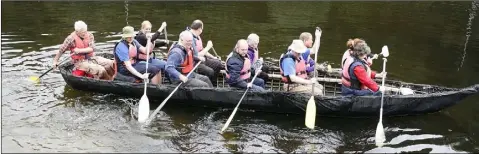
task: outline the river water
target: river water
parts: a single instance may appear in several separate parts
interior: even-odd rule
[[[212,40],[216,51],[224,57],[233,47],[235,42],[253,32],[260,36],[260,54],[267,59],[276,59],[301,32],[307,31],[314,34],[314,27],[320,25],[323,31],[318,61],[328,61],[337,68],[348,38],[359,37],[366,39],[374,53],[379,53],[382,45],[388,45],[390,52],[387,67],[388,77],[409,82],[455,87],[464,87],[479,83],[479,20],[470,18],[478,9],[471,9],[474,2],[279,2],[127,2],[128,17],[124,2],[119,1],[99,2],[2,2],[1,53],[2,83],[2,152],[479,152],[479,114],[478,95],[470,97],[459,104],[437,113],[417,116],[397,117],[386,117],[382,123],[386,128],[387,146],[379,148],[374,145],[374,135],[378,118],[365,119],[317,117],[317,129],[313,131],[304,127],[304,116],[279,114],[238,112],[229,128],[230,132],[223,135],[218,133],[232,111],[213,109],[165,106],[160,113],[161,117],[155,120],[151,128],[139,128],[137,121],[130,119],[130,104],[139,101],[139,98],[129,98],[74,90],[65,83],[57,70],[43,77],[42,83],[36,85],[26,80],[30,76],[39,75],[48,69],[56,52],[66,36],[73,31],[73,23],[77,20],[84,20],[88,25],[88,30],[94,33],[98,49],[110,52],[122,29],[127,23],[138,29],[145,18],[153,23],[153,30],[158,29],[162,21],[166,21],[170,40],[176,40],[179,33],[195,19],[203,19],[205,26],[202,36],[204,40]],[[379,59],[373,69],[382,70]]]

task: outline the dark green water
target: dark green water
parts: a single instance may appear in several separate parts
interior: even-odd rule
[[[383,45],[388,45],[390,52],[387,65],[388,76],[402,81],[456,87],[463,87],[479,83],[479,19],[474,19],[479,3],[475,2],[238,2],[128,2],[128,17],[125,2],[117,1],[99,2],[2,2],[2,56],[2,152],[412,152],[479,152],[479,114],[478,95],[470,97],[459,104],[437,113],[420,116],[385,118],[383,124],[387,129],[386,138],[390,145],[378,149],[374,144],[374,134],[378,119],[317,118],[317,130],[311,131],[305,128],[303,116],[274,114],[238,112],[229,128],[232,132],[225,135],[217,134],[232,111],[195,108],[175,108],[166,106],[152,128],[144,129],[138,127],[136,121],[130,119],[130,108],[123,102],[137,102],[139,98],[132,99],[74,90],[67,86],[58,72],[53,72],[44,77],[42,84],[37,85],[27,82],[27,76],[39,75],[51,66],[52,60],[64,38],[73,30],[73,23],[77,20],[84,20],[88,25],[88,30],[93,31],[98,48],[105,51],[111,51],[122,27],[128,24],[138,29],[142,21],[146,19],[152,22],[155,31],[164,20],[168,23],[167,29],[171,40],[177,40],[178,34],[195,19],[202,19],[206,26],[202,35],[204,41],[212,40],[216,51],[224,57],[231,50],[238,39],[245,38],[252,31],[260,36],[260,55],[269,60],[275,60],[300,33],[306,31],[314,33],[314,27],[319,25],[323,31],[320,50],[319,61],[328,61],[338,68],[348,38],[363,37],[372,48],[373,52],[378,53]],[[376,70],[381,70],[380,59],[372,67]]]

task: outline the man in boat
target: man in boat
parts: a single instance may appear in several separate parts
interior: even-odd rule
[[[130,26],[125,26],[122,30],[123,34],[122,35],[122,40],[115,45],[114,49],[114,53],[115,59],[117,66],[117,70],[122,76],[132,77],[136,80],[133,81],[139,81],[143,80],[150,79],[153,84],[159,85],[161,82],[161,77],[160,68],[154,65],[148,65],[148,69],[146,69],[146,61],[138,61],[138,52],[142,52],[146,53],[147,47],[142,46],[138,41],[133,38],[135,34],[134,33],[134,28]],[[147,42],[147,46],[153,45],[151,42]]]
[[[280,58],[280,70],[282,77],[282,82],[285,82],[284,87],[285,91],[294,92],[306,93],[310,93],[313,89],[312,84],[314,83],[315,87],[314,92],[315,95],[323,95],[323,87],[318,83],[316,78],[308,79],[306,71],[306,64],[303,58],[302,54],[306,52],[308,48],[304,44],[302,40],[296,39],[298,40],[293,40],[292,44],[288,48],[289,51],[285,55]]]
[[[228,84],[232,87],[235,87],[243,89],[249,88],[254,91],[264,91],[264,81],[260,78],[255,78],[252,84],[249,83],[255,72],[252,72],[252,68],[251,64],[252,64],[248,54],[247,55],[248,49],[248,44],[246,40],[240,38],[235,46],[234,50],[228,57],[226,61],[226,68],[227,74],[226,76]],[[259,69],[255,71],[257,71],[262,72]]]
[[[204,75],[206,75],[212,81],[216,81],[217,76],[219,75],[220,71],[225,69],[221,62],[219,58],[212,55],[208,52],[213,46],[212,42],[208,41],[207,45],[204,49],[203,45],[202,40],[200,36],[202,33],[204,29],[204,25],[202,21],[200,20],[194,20],[190,27],[187,27],[187,29],[192,35],[194,39],[193,44],[192,43],[193,48],[194,56],[199,58],[200,60],[204,61],[204,64],[200,64],[198,67],[198,73]]]
[[[194,56],[192,47],[193,37],[189,31],[184,31],[180,33],[178,43],[171,47],[168,55],[166,67],[166,71],[169,77],[170,81],[174,84],[179,84],[177,83],[182,82],[188,87],[213,87],[213,86],[209,78],[203,75],[192,72],[187,79],[187,74],[191,72],[195,65],[195,61],[200,61],[200,59]]]
[[[155,40],[163,33],[161,33],[166,26],[166,22],[163,22],[160,28],[153,34],[149,32],[151,32],[152,24],[147,20],[146,20],[142,22],[141,26],[141,30],[136,34],[135,38],[142,46],[146,47],[147,43],[147,35],[150,35],[152,44],[148,50],[149,50],[149,65],[153,65],[159,68],[164,72],[165,64],[166,66],[166,61],[159,59],[157,59],[155,53],[154,55],[153,49],[155,46]],[[140,51],[138,54],[138,60],[141,61],[146,61],[146,54]]]
[[[65,51],[69,50],[72,61],[74,64],[72,74],[76,76],[83,76],[92,77],[98,79],[110,80],[114,74],[113,61],[99,56],[95,56],[94,53],[95,44],[94,41],[94,35],[87,31],[87,27],[86,23],[80,20],[74,23],[74,27],[75,31],[70,34],[64,41],[55,57],[53,61],[53,66],[56,68],[58,64],[58,60]]]
[[[304,32],[300,34],[299,39],[303,41],[304,45],[307,47],[306,51],[302,54],[304,61],[305,59],[306,65],[306,71],[311,78],[314,73],[310,73],[313,72],[315,69],[315,61],[314,59],[310,57],[310,55],[319,54],[319,51],[318,53],[320,39],[322,32],[318,30],[316,30],[315,33],[316,39],[313,45],[313,39],[312,34],[308,32]]]
[[[268,70],[269,68],[265,65],[263,65],[263,60],[262,56],[260,59],[259,54],[258,46],[259,44],[259,37],[257,34],[253,33],[250,33],[247,38],[248,50],[247,54],[251,63],[253,64],[252,66],[253,71],[257,71],[255,70],[259,68],[259,66],[263,66],[261,70]],[[265,85],[268,80],[269,82],[269,77],[267,73],[262,71],[260,71],[260,74],[258,74],[257,78],[259,78],[263,80],[264,82]]]
[[[354,43],[352,50],[353,50],[351,57],[347,58],[344,65],[342,69],[342,96],[349,96],[353,95],[356,96],[373,95],[377,95],[375,96],[381,95],[381,92],[384,91],[384,87],[378,86],[374,79],[377,73],[372,72],[368,64],[366,59],[367,55],[371,53],[370,47],[364,41],[360,41]],[[381,78],[382,76],[386,73],[381,73]]]

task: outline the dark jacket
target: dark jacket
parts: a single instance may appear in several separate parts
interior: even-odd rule
[[[248,82],[240,78],[240,73],[243,68],[245,59],[249,57],[244,57],[234,51],[232,51],[232,56],[228,59],[226,63],[229,76],[229,79],[227,79],[227,83],[231,86],[233,86],[237,87],[238,84],[244,85],[248,84],[246,83]],[[252,77],[255,72],[253,72],[253,69],[251,69]]]
[[[136,35],[134,39],[136,39],[142,46],[146,46],[147,42],[146,34],[140,31],[136,34]],[[151,41],[152,43],[156,41],[162,33],[157,31],[156,30],[155,34],[152,35]]]

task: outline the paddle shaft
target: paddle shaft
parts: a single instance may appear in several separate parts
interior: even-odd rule
[[[215,50],[213,46],[212,48],[213,52],[214,52],[215,56],[219,57],[219,56]]]
[[[147,46],[145,49],[146,51],[146,57],[147,55],[146,60],[146,66],[145,73],[149,72],[148,71],[149,55],[148,48],[149,50],[148,44],[149,42],[151,46],[152,45],[151,43],[151,39],[148,38],[147,41],[146,47]],[[148,79],[144,79],[144,95],[146,95],[146,94]]]
[[[152,114],[147,121],[147,123],[151,122],[151,121],[159,111],[166,103],[170,98],[177,90],[183,83],[182,81],[170,94],[160,105],[160,107],[159,105]],[[186,78],[188,78],[201,63],[203,61],[199,61],[193,69],[187,74]]]
[[[38,77],[38,79],[39,79],[51,71],[56,67],[54,66],[52,67],[48,70]],[[59,63],[61,64],[72,57],[68,56],[70,57],[64,59]]]
[[[382,92],[381,101],[380,116],[380,121],[382,121],[383,109],[384,94],[385,90]],[[383,72],[385,72],[386,68],[386,64],[387,60],[386,58],[383,58],[384,62],[383,63]],[[382,86],[384,89],[385,80],[386,76],[385,75],[382,79]]]
[[[235,108],[232,113],[223,127],[221,131],[222,132],[226,129],[232,120],[243,99],[250,88],[248,86],[246,90],[247,91],[245,91]],[[259,73],[257,71],[254,76],[250,82],[250,84],[254,84],[253,83],[255,79]],[[260,66],[258,70],[261,70],[262,69],[262,65],[261,68]]]

